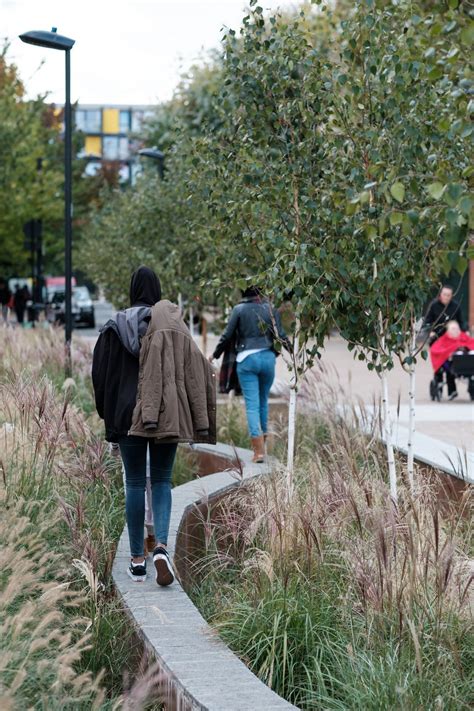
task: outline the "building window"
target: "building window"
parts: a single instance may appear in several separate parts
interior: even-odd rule
[[[84,148],[82,154],[88,156],[95,156],[99,157],[102,155],[101,136],[86,136]]]
[[[75,124],[77,129],[87,133],[97,133],[101,131],[102,115],[101,109],[97,110],[76,110],[75,115]]]
[[[120,110],[119,123],[119,129],[121,133],[128,133],[130,129],[130,110]]]
[[[119,133],[119,110],[115,108],[108,107],[103,109],[103,122],[102,129],[104,133],[113,134]]]
[[[142,127],[144,111],[133,111],[132,114],[132,121],[131,126],[132,132],[136,133],[140,132]]]
[[[129,157],[129,145],[128,138],[119,138],[119,158],[122,160],[127,160]]]
[[[126,160],[129,156],[128,138],[121,138],[114,136],[105,136],[103,139],[103,155],[106,160]]]

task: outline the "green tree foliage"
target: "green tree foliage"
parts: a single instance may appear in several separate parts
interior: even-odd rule
[[[46,228],[45,240],[52,238],[47,224],[58,220],[62,213],[61,190],[62,174],[54,161],[54,144],[59,139],[58,126],[50,124],[45,116],[45,107],[41,97],[34,101],[26,101],[24,88],[15,65],[8,61],[6,45],[0,55],[0,266],[0,270],[7,275],[14,273],[22,275],[29,272],[28,255],[24,248],[23,224],[30,219],[42,219]]]
[[[144,261],[155,267],[162,281],[164,296],[176,299],[180,293],[190,299],[205,295],[206,289],[208,250],[206,207],[189,182],[188,170],[198,137],[204,132],[216,127],[220,118],[212,107],[212,98],[220,85],[218,64],[210,63],[194,68],[179,86],[172,100],[158,109],[155,117],[147,126],[142,140],[147,145],[156,145],[165,152],[165,180],[158,180],[155,162],[143,160],[143,172],[133,189],[126,191],[103,191],[100,200],[92,212],[91,222],[85,229],[85,238],[80,246],[77,263],[98,283],[103,285],[107,295],[117,307],[127,305],[127,289],[131,272]]]
[[[208,131],[217,129],[221,122],[220,116],[216,111],[215,98],[221,86],[221,62],[219,56],[213,53],[200,64],[192,67],[181,79],[170,101],[158,106],[154,116],[146,123],[144,135],[140,136],[147,145],[157,145],[167,156],[175,146],[178,141],[191,137],[197,137]]]
[[[44,273],[62,274],[64,269],[64,144],[62,138],[62,111],[45,102],[45,97],[39,97],[35,100],[25,100],[25,88],[19,76],[16,66],[7,59],[8,46],[4,46],[0,57],[0,274],[24,276],[31,274],[30,253],[24,249],[23,224],[32,219],[42,219],[43,225]],[[117,185],[119,165],[115,163],[105,163],[97,176],[84,176],[86,161],[75,157],[73,161],[73,198],[74,208],[73,239],[75,247],[81,242],[83,229],[87,226],[91,207],[99,207],[105,194],[104,187]],[[73,133],[73,154],[77,155],[83,146],[83,136],[79,133]]]
[[[325,180],[323,201],[330,203],[335,227],[331,248],[331,301],[335,308],[334,318],[345,337],[371,355],[372,367],[381,367],[382,360],[391,365],[392,354],[405,352],[413,314],[419,316],[431,287],[442,271],[465,270],[469,218],[472,226],[473,202],[469,194],[471,125],[469,117],[469,93],[472,89],[467,66],[467,19],[456,3],[440,6],[435,14],[423,14],[423,8],[412,3],[389,4],[370,1],[358,3],[352,16],[341,24],[340,57],[324,87],[334,95],[325,130],[332,172]]]
[[[170,291],[228,293],[250,281],[261,283],[278,302],[290,294],[305,337],[321,342],[329,327],[334,324],[371,359],[373,367],[390,366],[394,354],[404,351],[413,311],[418,315],[428,292],[441,270],[466,268],[468,228],[472,213],[468,141],[471,137],[471,81],[467,62],[472,36],[466,11],[453,0],[446,3],[387,3],[381,0],[367,0],[349,5],[339,3],[335,11],[307,6],[300,13],[267,17],[254,1],[239,33],[227,31],[221,59],[185,79],[171,102],[161,108],[148,129],[147,141],[167,149],[165,181],[155,190],[147,185],[154,177],[138,182],[134,194],[115,201],[113,219],[108,209],[95,217],[95,236],[87,240],[88,264],[94,259],[94,246],[110,231],[110,241],[132,254],[146,244],[146,256],[170,278]],[[158,215],[153,227],[140,219],[125,238],[119,211],[128,212],[136,200],[143,207],[150,198]],[[97,277],[106,285],[115,266],[109,263]],[[382,354],[380,335],[380,313],[385,341]]]
[[[231,274],[260,282],[279,299],[290,292],[305,335],[321,339],[332,322],[380,368],[406,348],[412,314],[419,315],[430,288],[442,270],[466,268],[467,228],[473,205],[469,193],[470,87],[465,57],[470,39],[466,15],[453,4],[438,6],[436,14],[426,14],[421,6],[403,2],[392,4],[370,0],[357,3],[342,21],[322,15],[265,18],[261,7],[255,6],[244,22],[239,36],[230,31],[224,44],[223,87],[219,97],[222,126],[199,142],[194,157],[195,170],[191,181],[208,201],[216,245],[210,252],[210,271],[218,283],[226,282]],[[335,42],[321,42],[320,22]]]

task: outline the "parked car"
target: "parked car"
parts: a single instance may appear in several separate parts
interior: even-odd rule
[[[51,304],[56,293],[62,293],[64,299],[65,285],[65,276],[54,276],[56,277],[47,276],[45,279],[45,302]],[[73,276],[71,281],[73,290],[77,285],[76,278]]]
[[[88,288],[84,286],[73,287],[72,294],[72,316],[74,324],[83,324],[91,328],[95,328],[95,309]],[[48,310],[48,318],[51,322],[64,324],[65,320],[65,292],[57,290],[53,294]]]

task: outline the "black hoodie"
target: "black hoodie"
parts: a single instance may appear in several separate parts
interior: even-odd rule
[[[99,415],[105,421],[106,439],[116,443],[120,437],[127,435],[131,424],[132,415],[136,400],[138,380],[140,342],[146,332],[150,318],[151,307],[161,299],[161,288],[159,280],[154,271],[142,265],[132,275],[130,287],[130,308],[117,312],[113,319],[109,320],[101,330],[93,355],[92,376],[95,395],[96,408]]]

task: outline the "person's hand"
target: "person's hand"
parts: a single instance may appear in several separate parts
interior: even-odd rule
[[[435,331],[431,331],[429,335],[430,338],[434,338],[436,336],[436,332]]]

